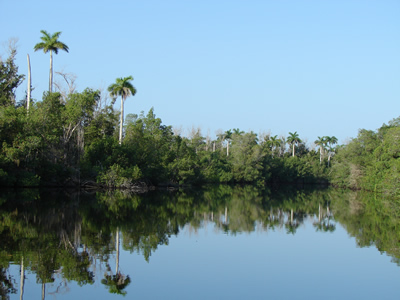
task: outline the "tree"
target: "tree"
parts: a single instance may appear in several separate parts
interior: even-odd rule
[[[335,152],[335,147],[332,145],[335,145],[338,141],[338,140],[335,136],[329,137],[330,136],[325,136],[325,139],[328,146],[327,148],[328,152],[328,168],[330,164],[330,160],[332,156]]]
[[[264,180],[261,178],[262,170],[262,159],[265,155],[262,151],[262,149],[258,142],[257,134],[253,132],[249,132],[241,135],[234,134],[232,138],[232,151],[230,160],[232,165],[232,171],[233,177],[236,182],[255,182]]]
[[[225,139],[227,142],[227,156],[229,156],[229,147],[230,141],[232,138],[232,130],[229,130],[225,132]]]
[[[271,148],[272,158],[274,155],[274,151],[279,148],[281,144],[281,140],[279,139],[277,135],[273,136],[270,136],[268,140],[267,141],[267,145]]]
[[[330,146],[332,146],[336,144],[337,144],[338,140],[335,136],[329,137],[330,136],[326,136],[325,138],[327,142]]]
[[[233,130],[233,134],[240,135],[244,134],[245,132],[240,130],[239,128],[234,128]]]
[[[322,162],[324,154],[325,147],[327,143],[327,138],[326,136],[320,137],[318,135],[318,139],[313,142],[318,146],[319,146],[320,154],[320,164],[322,164]]]
[[[44,35],[41,38],[42,42],[38,43],[34,46],[34,51],[43,50],[44,52],[45,53],[50,52],[50,62],[49,85],[49,90],[50,94],[52,92],[53,76],[53,62],[52,53],[58,54],[58,49],[63,50],[67,52],[68,54],[69,49],[67,45],[60,41],[58,39],[61,33],[62,32],[57,32],[51,35],[51,34],[44,30],[39,31]]]
[[[303,141],[300,139],[298,134],[297,131],[293,133],[289,132],[289,137],[287,139],[287,143],[291,145],[292,145],[292,155],[294,158],[295,154],[295,144],[300,143]]]
[[[120,123],[119,140],[119,144],[123,143],[122,142],[123,123],[124,121],[124,102],[128,96],[133,96],[136,94],[136,90],[132,84],[129,82],[134,79],[131,75],[127,77],[123,78],[117,78],[115,83],[110,85],[108,88],[108,92],[109,91],[111,96],[115,98],[119,96],[121,96],[121,110]]]
[[[14,41],[10,40],[9,51],[9,56],[5,62],[0,59],[0,106],[15,105],[15,92],[17,88],[22,82],[24,78],[24,75],[18,75],[18,68],[15,64],[15,60],[17,53],[15,43]]]

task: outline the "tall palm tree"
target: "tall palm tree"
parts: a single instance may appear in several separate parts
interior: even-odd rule
[[[329,137],[330,136],[326,136],[325,138],[327,142],[330,146],[334,146],[332,145],[337,144],[338,140],[335,136]]]
[[[275,136],[271,136],[270,141],[271,139],[271,147],[275,149],[273,150],[271,149],[273,154],[274,150],[275,150],[281,146],[281,141],[277,136],[276,134]]]
[[[44,35],[41,38],[42,42],[39,43],[34,46],[34,51],[43,50],[44,52],[45,53],[50,52],[50,65],[49,86],[49,90],[50,94],[52,92],[53,76],[53,62],[52,53],[58,54],[58,49],[63,50],[67,52],[68,54],[69,49],[67,45],[59,41],[58,39],[61,33],[62,32],[57,32],[51,35],[51,34],[44,30],[39,31]]]
[[[273,136],[269,136],[266,142],[267,146],[270,147],[271,151],[272,158],[274,156],[274,152],[276,152],[276,149],[280,147],[282,142],[278,137],[277,135]]]
[[[117,78],[115,83],[111,84],[108,88],[108,92],[109,91],[111,96],[115,98],[119,96],[121,96],[121,110],[120,123],[119,140],[119,144],[123,143],[122,142],[123,123],[124,119],[124,101],[125,101],[127,97],[136,95],[136,90],[132,84],[129,82],[134,79],[131,75],[127,77],[123,78]]]
[[[319,137],[318,135],[318,139],[314,141],[315,145],[319,146],[320,152],[320,164],[322,164],[322,163],[324,152],[325,147],[327,143],[327,140],[325,136],[323,137]]]
[[[292,145],[292,155],[294,158],[295,154],[295,144],[301,143],[302,141],[299,137],[297,131],[293,133],[289,132],[289,137],[287,139],[287,143],[291,145]]]
[[[233,134],[240,135],[244,134],[244,131],[242,131],[238,128],[234,128],[233,130]]]
[[[230,141],[232,138],[232,130],[229,130],[225,132],[225,139],[227,142],[227,156],[229,156],[229,147]]]
[[[334,145],[338,142],[338,139],[334,136],[331,137],[327,136],[325,138],[328,145],[327,149],[328,151],[328,168],[330,164],[330,160],[333,155],[334,154],[336,149],[335,149]]]

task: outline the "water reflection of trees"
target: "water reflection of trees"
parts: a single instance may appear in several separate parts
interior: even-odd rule
[[[43,193],[26,189],[23,194],[8,193],[0,197],[0,295],[6,300],[8,294],[17,292],[16,278],[11,278],[7,272],[11,263],[21,266],[20,292],[23,292],[23,274],[27,271],[36,275],[37,283],[42,285],[42,298],[47,294],[68,291],[68,282],[73,281],[82,286],[100,280],[109,293],[126,294],[126,288],[131,282],[130,276],[120,269],[119,253],[121,247],[126,251],[140,253],[147,262],[160,245],[168,245],[170,237],[179,233],[184,227],[194,231],[211,224],[218,230],[231,235],[258,230],[266,231],[281,229],[294,235],[307,219],[312,218],[315,230],[323,232],[333,232],[338,221],[344,225],[360,246],[376,245],[380,251],[388,252],[397,262],[400,256],[398,245],[399,235],[396,230],[398,223],[398,210],[394,203],[338,190],[289,190],[281,191],[261,190],[252,186],[211,186],[204,189],[169,191],[157,191],[144,195],[133,195],[123,191],[92,194],[73,192],[69,193],[56,191]],[[55,290],[46,290],[55,280],[59,281]],[[111,262],[116,254],[115,273]]]

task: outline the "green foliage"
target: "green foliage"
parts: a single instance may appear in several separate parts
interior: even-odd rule
[[[377,132],[366,130],[360,130],[357,138],[353,139],[346,145],[338,149],[332,169],[331,182],[339,186],[349,187],[355,189],[364,189],[372,191],[381,192],[393,196],[398,195],[398,189],[400,174],[400,166],[399,162],[400,154],[400,143],[399,139],[400,133],[400,129],[397,118],[386,125],[384,124]]]
[[[34,46],[34,50],[36,51],[41,50],[45,53],[49,52],[50,51],[54,51],[56,55],[57,54],[59,49],[68,52],[69,50],[68,46],[58,40],[58,39],[61,34],[61,32],[56,32],[53,34],[51,34],[44,30],[41,30],[42,36],[41,38],[42,42],[38,43]]]
[[[255,182],[261,179],[262,162],[264,154],[261,148],[257,143],[257,135],[252,132],[240,135],[234,134],[232,138],[232,146],[231,150],[230,161],[232,165],[232,169],[233,177],[236,182]]]
[[[5,62],[0,59],[0,108],[7,106],[16,104],[15,97],[15,92],[17,88],[22,82],[24,78],[24,75],[18,75],[18,68],[15,64],[15,59],[17,52],[15,47],[11,47],[9,56]]]
[[[110,168],[100,173],[98,177],[98,182],[103,185],[107,187],[112,187],[129,188],[133,182],[139,180],[142,176],[140,169],[137,165],[129,168],[124,168],[117,164],[113,164]]]
[[[169,185],[215,183],[252,183],[262,186],[268,183],[317,183],[326,182],[328,173],[332,172],[331,180],[340,185],[352,184],[357,187],[371,186],[372,182],[361,181],[359,176],[372,168],[381,169],[389,162],[383,161],[377,164],[374,159],[362,153],[372,154],[377,145],[371,147],[372,140],[378,142],[396,123],[391,123],[377,134],[364,131],[353,145],[357,151],[353,158],[366,161],[350,161],[341,154],[337,155],[338,159],[335,166],[330,169],[330,160],[336,152],[329,148],[327,160],[322,157],[326,145],[333,146],[338,140],[334,137],[324,137],[321,146],[320,164],[318,165],[318,155],[303,143],[296,131],[287,137],[268,136],[261,142],[254,132],[244,132],[237,128],[220,132],[214,141],[204,137],[199,129],[194,130],[186,137],[174,134],[171,127],[162,124],[161,119],[156,117],[153,107],[145,116],[143,112],[139,115],[128,114],[124,124],[123,104],[128,96],[135,95],[136,90],[131,83],[133,76],[119,78],[107,88],[113,99],[111,106],[104,103],[99,91],[87,89],[62,96],[51,92],[51,79],[49,92],[44,93],[42,100],[33,104],[27,113],[25,107],[14,107],[13,93],[23,78],[14,64],[15,50],[5,64],[1,64],[0,96],[4,96],[6,100],[0,109],[0,184],[9,186],[64,185],[77,185],[83,182],[96,182],[109,188],[130,186],[139,180],[154,185]],[[60,31],[52,34],[42,30],[41,42],[35,45],[34,49],[52,53],[61,50],[69,51],[68,47],[59,41]],[[396,171],[385,173],[381,189],[396,183]],[[121,112],[115,112],[113,106],[116,97],[121,97]],[[354,173],[354,176],[341,175]],[[118,116],[120,121],[118,134]],[[14,83],[7,87],[7,82]],[[287,143],[292,146],[288,150]]]

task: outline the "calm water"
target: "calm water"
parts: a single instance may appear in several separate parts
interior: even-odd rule
[[[19,193],[5,191],[0,198],[0,299],[122,299],[124,295],[128,299],[375,299],[398,299],[400,295],[399,241],[400,241],[398,208],[391,200],[377,199],[374,195],[334,190],[308,190],[262,191],[251,186],[239,187],[220,186],[188,191],[153,192],[142,196],[118,192],[91,194],[25,190]]]

